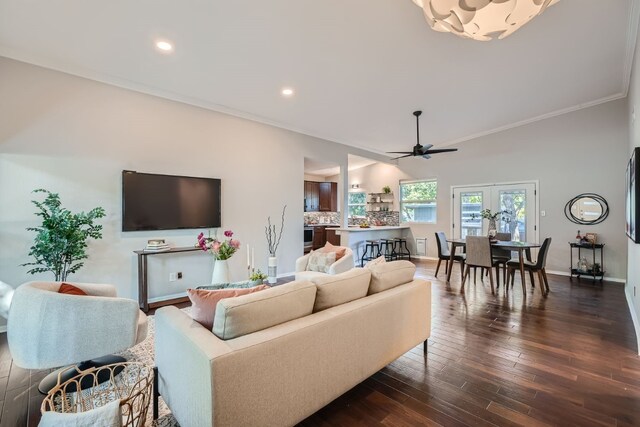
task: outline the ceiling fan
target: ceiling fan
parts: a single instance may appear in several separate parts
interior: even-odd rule
[[[415,157],[420,156],[425,159],[430,159],[432,154],[442,153],[447,152],[453,152],[458,150],[457,148],[441,149],[430,149],[434,146],[431,144],[424,146],[420,145],[419,134],[419,118],[423,111],[416,111],[412,113],[416,118],[417,143],[416,144],[411,152],[386,152],[392,154],[403,154],[402,156],[396,157],[391,160],[414,156]]]

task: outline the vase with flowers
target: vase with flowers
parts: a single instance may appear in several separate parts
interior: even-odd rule
[[[505,215],[510,215],[511,213],[506,210],[499,211],[494,213],[489,209],[483,209],[479,214],[475,213],[471,213],[471,219],[474,220],[477,218],[481,218],[489,220],[488,231],[488,236],[491,238],[495,238],[497,231],[497,226],[496,222],[499,216],[501,220],[506,220]]]
[[[205,237],[202,231],[197,237],[198,245],[203,251],[212,253],[215,262],[212,277],[212,284],[223,283],[229,283],[229,276],[228,261],[240,247],[240,243],[237,239],[233,239],[233,231],[227,229],[223,234],[227,239],[223,240],[219,240],[216,235]]]

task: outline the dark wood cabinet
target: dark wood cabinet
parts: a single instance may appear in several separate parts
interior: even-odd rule
[[[305,189],[305,212],[315,212],[319,211],[320,187],[318,182],[309,181],[305,181],[304,185]]]
[[[333,212],[337,211],[337,183],[333,182],[320,182],[319,185],[319,211],[324,212]]]
[[[326,227],[320,226],[316,226],[315,228],[314,226],[313,248],[315,250],[320,248],[324,246],[326,242]]]
[[[335,246],[340,246],[341,242],[341,240],[340,235],[336,235],[336,230],[332,230],[328,229],[325,231],[326,241],[328,242]]]
[[[337,212],[337,183],[333,182],[324,182],[304,181],[304,206],[305,212]]]

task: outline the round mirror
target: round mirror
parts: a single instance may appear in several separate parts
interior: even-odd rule
[[[567,202],[565,206],[565,214],[568,219],[574,223],[582,225],[594,225],[600,223],[606,219],[609,213],[609,208],[605,199],[597,194],[591,193],[585,193],[577,196]]]

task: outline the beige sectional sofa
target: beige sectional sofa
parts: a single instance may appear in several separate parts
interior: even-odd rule
[[[213,333],[192,320],[189,315],[174,307],[166,307],[157,311],[155,349],[159,380],[159,391],[182,427],[227,426],[291,426],[312,414],[412,348],[427,340],[430,334],[431,316],[431,283],[414,278],[415,267],[407,261],[397,261],[366,269],[354,269],[342,274],[315,279],[316,283],[308,281],[298,281],[248,295],[221,300],[216,309]]]

